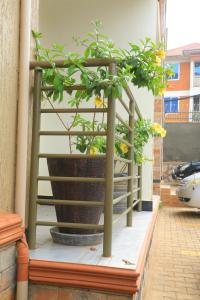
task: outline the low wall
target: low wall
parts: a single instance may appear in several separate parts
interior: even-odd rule
[[[14,214],[0,213],[0,221],[1,219],[0,226],[0,300],[15,300],[16,278],[16,268],[17,270],[16,261],[16,242],[20,240],[23,236],[23,230],[21,227],[21,219],[18,215]]]
[[[0,249],[0,299],[10,300],[15,298],[16,276],[16,249],[15,244],[13,244],[8,246],[2,247]]]
[[[110,294],[96,291],[79,289],[67,288],[63,287],[51,286],[39,285],[31,284],[29,287],[29,300],[43,299],[60,300],[66,299],[69,300],[79,300],[83,299],[88,300],[133,300],[137,299],[134,296],[130,295],[128,296],[116,294]]]
[[[178,124],[172,123],[170,124],[165,124],[165,129],[167,130],[167,134],[163,142],[163,158],[164,162],[173,161],[195,161],[200,160],[200,141],[199,137],[200,127],[200,123],[186,123]]]

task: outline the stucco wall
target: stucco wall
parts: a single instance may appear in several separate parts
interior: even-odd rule
[[[71,51],[75,50],[75,48],[71,38],[73,36],[81,36],[92,28],[90,24],[92,20],[99,19],[103,22],[103,32],[114,40],[119,47],[127,47],[130,40],[136,43],[148,36],[154,40],[156,39],[157,9],[157,0],[143,0],[139,1],[135,0],[116,1],[112,0],[108,1],[104,0],[100,1],[96,0],[87,0],[83,1],[73,0],[61,0],[55,3],[55,0],[44,0],[40,2],[40,30],[43,34],[44,38],[44,44],[48,46],[55,42],[67,44],[67,49]],[[144,117],[153,119],[153,103],[154,97],[144,89],[134,89],[134,93]],[[150,163],[146,163],[143,173],[145,190],[143,196],[144,200],[151,200],[152,194],[152,166]],[[152,142],[146,148],[146,155],[152,158]],[[47,193],[45,185],[41,186],[41,193]]]
[[[163,144],[164,162],[173,161],[191,161],[200,160],[200,141],[199,137],[200,125],[199,123],[195,124],[190,123],[186,124],[165,124],[165,127],[167,131],[167,134]]]
[[[1,56],[0,65],[0,76],[1,80],[0,89],[0,123],[1,121],[0,130],[0,210],[12,211],[14,208],[14,192],[15,172],[16,126],[17,105],[18,79],[18,64],[19,32],[19,17],[20,1],[12,0],[0,0],[0,58]]]
[[[190,63],[188,62],[184,63],[180,63],[179,78],[178,80],[169,80],[168,83],[167,91],[176,91],[189,90],[190,88]],[[168,63],[170,63],[169,61]]]

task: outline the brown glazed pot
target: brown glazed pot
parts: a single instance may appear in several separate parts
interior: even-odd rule
[[[48,158],[47,161],[50,176],[81,177],[94,177],[92,178],[101,177],[99,178],[105,177],[105,159],[97,158]],[[52,180],[51,184],[53,196],[54,199],[65,200],[94,201],[104,201],[105,195],[105,183],[93,183],[71,182],[53,182]],[[61,205],[55,205],[56,213],[58,222],[77,223],[94,224],[98,224],[103,210],[103,208],[99,207],[92,207]],[[60,233],[79,234],[89,234],[96,233],[98,230],[89,229],[63,228],[59,228]]]

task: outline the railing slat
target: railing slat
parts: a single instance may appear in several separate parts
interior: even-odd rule
[[[39,176],[36,178],[40,181],[46,181],[69,182],[73,182],[71,181],[77,182],[81,182],[92,183],[97,182],[101,183],[105,182],[105,178],[97,178],[91,177],[93,178],[87,177],[70,177],[54,176]]]
[[[128,227],[132,226],[132,217],[133,211],[132,213],[133,198],[134,194],[133,189],[133,180],[129,180],[128,183],[128,191],[132,193],[127,197],[127,207],[132,209],[128,212],[126,223]],[[131,93],[129,104],[129,110],[131,111],[132,115],[131,117],[129,114],[129,126],[133,129],[134,129],[134,121],[135,103],[134,98],[131,98],[132,94]],[[134,153],[134,149],[130,148],[129,147],[128,154],[128,159],[132,161],[129,165],[128,163],[128,177],[129,175],[132,179],[134,176],[133,170],[134,164],[133,166]],[[133,148],[134,131],[132,130],[129,134],[128,136],[128,140],[130,144],[131,143]]]
[[[37,205],[35,199],[37,198],[38,186],[37,178],[38,174],[39,166],[38,152],[39,154],[40,140],[39,135],[38,133],[40,129],[40,119],[41,91],[42,71],[41,69],[37,69],[35,70],[34,79],[34,85],[33,106],[32,139],[32,143],[31,160],[30,187],[30,195],[29,218],[29,245],[30,249],[34,249],[36,246],[36,227],[35,222],[37,218]]]
[[[119,221],[123,216],[128,214],[132,209],[132,207],[128,207],[125,211],[118,216],[113,222],[113,225]]]
[[[68,92],[79,91],[83,91],[87,88],[85,86],[81,85],[74,85],[72,86],[64,86],[63,89]],[[54,91],[55,89],[55,87],[51,86],[44,86],[40,89],[43,91]]]
[[[55,226],[69,228],[75,228],[92,229],[103,229],[104,227],[104,225],[88,224],[76,223],[72,223],[56,222],[44,221],[38,220],[37,222],[36,220],[36,225],[45,226]]]
[[[133,116],[132,112],[131,112],[125,102],[120,98],[118,98],[118,99],[124,108],[128,113],[130,116]]]
[[[139,202],[138,207],[138,211],[141,211],[142,209],[142,166],[141,164],[138,168],[138,175],[139,173],[138,184],[139,189],[138,192],[138,196],[137,194]]]
[[[119,215],[113,222],[113,225],[117,223],[123,216],[128,214],[139,202],[139,200],[136,200],[132,205],[132,207],[127,208],[124,212]]]
[[[142,118],[142,116],[140,112],[140,110],[131,91],[131,90],[128,85],[125,87],[125,89],[126,93],[130,100],[134,102],[135,110],[139,118]]]
[[[115,62],[115,60],[113,59],[105,59],[107,58],[102,59],[98,59],[92,58],[93,59],[88,59],[86,63],[85,61],[83,64],[83,66],[88,67],[108,66],[113,62]],[[50,62],[44,61],[31,61],[30,64],[30,69],[33,69],[37,67],[44,69],[52,68],[52,64]],[[71,62],[68,62],[67,64],[66,60],[55,60],[54,62],[54,66],[58,68],[65,68],[69,67],[75,63]]]
[[[39,204],[50,205],[48,204],[63,205],[72,205],[87,206],[102,207],[104,206],[104,202],[92,201],[87,201],[71,200],[63,200],[41,199],[37,199],[37,203]]]
[[[119,157],[115,157],[114,161],[115,160],[116,161],[120,161],[128,164],[129,163],[133,162],[130,160]]]
[[[107,130],[106,153],[107,158],[106,161],[106,175],[105,194],[104,217],[104,233],[103,252],[103,256],[110,257],[112,253],[112,229],[113,207],[113,194],[114,184],[113,180],[114,174],[114,165],[115,131],[115,124],[116,106],[116,102],[111,95],[108,98],[108,103],[107,126]],[[113,63],[109,65],[109,73],[110,77],[116,74],[116,65],[117,64]]]
[[[126,197],[127,197],[132,193],[130,192],[127,193],[122,195],[114,199],[113,200],[113,205],[117,204],[119,202]]]
[[[115,136],[115,138],[124,144],[131,148],[133,148],[133,144],[129,143],[129,142],[117,136]]]
[[[130,180],[134,177],[130,176],[125,176],[127,177],[116,177],[112,180],[115,182],[121,182]]]
[[[74,131],[39,131],[39,134],[42,136],[106,136],[107,134],[107,132],[105,131]]]
[[[120,116],[117,112],[116,114],[116,118],[127,128],[128,128],[128,129],[131,133],[133,130]]]
[[[66,109],[62,108],[48,109],[43,108],[39,111],[42,113],[77,113],[75,112],[80,113],[105,113],[107,112],[107,108],[72,108]]]
[[[39,153],[39,158],[87,158],[91,159],[96,158],[105,159],[106,157],[106,155],[102,154],[91,155],[87,154],[62,154],[56,153],[58,154],[54,153],[55,154],[47,153]]]

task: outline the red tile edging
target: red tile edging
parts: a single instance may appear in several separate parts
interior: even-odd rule
[[[139,275],[135,270],[131,270],[109,267],[89,265],[62,263],[46,261],[34,260],[30,260],[29,279],[31,282],[41,284],[62,285],[66,286],[82,288],[90,288],[99,290],[119,292],[119,293],[134,294],[137,290],[136,282]]]
[[[0,247],[2,247],[13,243],[19,240],[23,237],[23,233],[24,231],[21,226],[21,218],[16,214],[10,214],[1,212],[0,215]]]
[[[158,201],[153,211],[153,214],[151,222],[146,233],[145,237],[140,254],[137,265],[136,270],[141,276],[138,277],[137,282],[138,290],[140,287],[141,281],[147,257],[147,256],[150,246],[153,233],[157,217],[159,208],[159,201]]]

